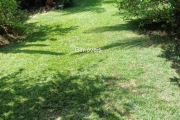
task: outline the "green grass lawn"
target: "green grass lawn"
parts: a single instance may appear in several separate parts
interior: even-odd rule
[[[129,22],[123,20],[123,15],[119,15],[116,3],[107,0],[104,2],[90,0],[85,2],[82,2],[75,7],[66,9],[62,11],[53,11],[46,13],[32,15],[26,24],[29,31],[29,36],[22,41],[6,46],[0,48],[0,114],[0,120],[43,120],[47,119],[64,120],[102,120],[119,120],[123,119],[136,120],[180,120],[180,89],[175,83],[171,82],[174,79],[179,79],[178,73],[171,66],[172,62],[168,61],[160,55],[162,54],[161,43],[165,40],[157,36],[151,37],[147,35],[136,32],[136,26]],[[89,49],[94,50],[90,52],[86,51]]]

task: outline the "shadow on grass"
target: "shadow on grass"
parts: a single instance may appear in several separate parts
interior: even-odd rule
[[[73,26],[65,28],[64,28],[60,25],[53,25],[55,26],[47,25],[43,25],[38,26],[37,23],[30,23],[32,24],[27,24],[28,27],[30,32],[29,32],[27,37],[20,42],[15,42],[9,45],[5,46],[1,46],[0,48],[0,52],[3,53],[13,53],[17,54],[18,53],[35,54],[39,54],[54,55],[64,55],[65,53],[42,50],[34,50],[24,49],[24,48],[33,47],[46,47],[51,45],[41,44],[26,44],[27,41],[28,43],[35,42],[41,42],[49,40],[50,41],[56,41],[57,39],[58,38],[53,38],[53,36],[63,36],[76,29],[77,29],[77,26]],[[23,49],[24,50],[20,50],[20,48],[23,48]]]
[[[160,38],[159,35],[153,35],[151,36],[150,36],[146,38],[141,37],[126,39],[128,40],[119,40],[119,42],[115,42],[104,46],[100,47],[102,50],[113,49],[111,48],[123,49],[127,49],[135,47],[138,48],[146,48],[154,46],[153,47],[161,46],[161,45],[170,43],[171,41],[166,38],[168,37],[163,36],[165,37]]]
[[[21,42],[19,43],[13,43],[7,46],[4,46],[0,48],[0,53],[4,53],[6,54],[10,53],[17,54],[23,53],[30,54],[35,54],[50,55],[65,55],[65,53],[61,52],[56,52],[44,50],[28,50],[28,46],[29,47],[46,47],[49,45],[41,44],[27,44],[26,46],[26,43],[21,43]],[[27,49],[20,50],[20,48],[27,48]]]
[[[162,53],[161,57],[168,59],[167,60],[172,62],[172,68],[175,69],[179,76],[180,74],[180,40],[179,38],[175,41],[173,41],[169,44],[165,46],[163,46],[163,55]],[[171,80],[170,81],[174,83],[175,84],[180,87],[180,78],[174,77],[169,79]]]
[[[70,71],[62,72],[55,70],[49,69],[43,72],[42,76],[30,77],[29,76],[23,77],[22,75],[25,70],[20,68],[19,71],[0,77],[0,119],[19,119],[17,120],[26,119],[71,119],[75,120],[80,119],[88,119],[88,117],[95,117],[96,120],[101,118],[106,119],[119,119],[122,117],[126,117],[130,116],[130,111],[133,110],[133,102],[122,102],[119,107],[113,102],[117,100],[121,102],[121,99],[129,98],[132,93],[130,89],[125,87],[117,86],[117,82],[126,79],[124,78],[115,77],[109,76],[88,74],[88,71],[84,70],[84,72],[78,70],[75,72]],[[117,91],[114,96],[111,93]]]
[[[76,30],[78,26],[72,26],[64,28],[63,29],[62,25],[39,25],[38,27],[37,23],[31,23],[27,25],[31,30],[28,31],[32,31],[30,33],[25,40],[25,41],[32,42],[40,41],[44,41],[49,40],[53,41],[57,40],[52,37],[54,36],[62,36],[67,35],[65,34],[72,32],[70,31]]]
[[[108,4],[117,3],[117,1],[115,0],[75,0],[74,5],[74,7],[72,8],[64,9],[65,12],[67,12],[63,15],[67,15],[77,13],[86,12],[101,13],[106,12],[106,9],[101,7],[102,3],[104,4]]]
[[[179,87],[180,87],[180,79],[176,77],[172,77],[174,78],[170,78],[170,81]]]
[[[90,12],[88,11],[92,12],[97,13],[102,13],[107,11],[105,9],[101,7],[101,3],[105,0],[75,0],[74,5],[74,7],[66,9],[64,9],[65,13],[64,15],[67,15],[76,13],[85,12]]]
[[[168,44],[172,42],[171,39],[170,41],[171,36],[162,35],[165,33],[161,33],[157,32],[156,34],[151,34],[151,31],[147,32],[144,32],[137,29],[138,27],[138,21],[130,21],[126,23],[128,24],[119,24],[111,26],[95,27],[97,28],[90,29],[86,31],[84,31],[85,34],[96,33],[110,32],[123,31],[131,31],[135,33],[140,35],[142,34],[146,36],[147,37],[140,37],[142,36],[137,37],[133,37],[127,36],[127,38],[122,39],[114,41],[104,46],[99,46],[98,48],[102,50],[115,49],[127,49],[135,47],[142,48],[155,47],[159,46],[163,44]],[[85,54],[92,53],[90,52],[76,52],[71,55]]]
[[[112,31],[112,32],[115,31],[136,31],[137,33],[138,29],[138,21],[128,21],[124,24],[118,24],[111,26],[106,26],[98,27],[84,31],[84,33],[88,34],[89,33],[100,33]]]
[[[32,54],[36,54],[49,55],[65,55],[65,53],[57,52],[46,51],[38,50],[17,50],[12,53],[21,53]]]
[[[83,33],[100,33],[112,31],[116,31],[129,30],[127,31],[131,30],[135,29],[133,30],[137,29],[132,26],[129,26],[132,24],[128,25],[130,24],[116,24],[118,25],[108,26],[98,27],[91,29],[88,30]]]
[[[118,49],[128,49],[134,47],[142,48],[155,47],[161,47],[163,51],[161,57],[165,58],[170,61],[172,62],[172,68],[176,70],[176,71],[180,76],[180,35],[178,34],[169,34],[165,32],[160,30],[161,29],[157,30],[155,29],[160,27],[159,26],[155,27],[154,25],[151,29],[151,26],[146,26],[149,28],[142,31],[143,30],[138,30],[138,21],[130,21],[126,23],[128,24],[119,24],[112,26],[97,27],[97,28],[90,29],[84,32],[85,33],[87,34],[92,33],[100,33],[112,31],[132,31],[140,35],[144,35],[147,37],[137,37],[127,38],[127,40],[122,40],[116,41],[104,46],[100,46],[101,50],[106,50],[115,48]],[[83,54],[83,52],[78,52],[80,53],[74,53],[74,55],[77,54]],[[179,78],[175,78],[175,81],[180,81]],[[172,82],[174,78],[170,78],[171,80]],[[179,82],[176,82],[178,86],[179,86]]]

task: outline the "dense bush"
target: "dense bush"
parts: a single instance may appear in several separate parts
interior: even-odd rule
[[[0,34],[5,34],[3,33],[17,35],[23,32],[23,27],[22,23],[25,17],[23,16],[25,15],[23,11],[18,10],[18,5],[16,1],[17,0],[0,0]]]
[[[141,19],[142,19],[140,26],[144,26],[145,24],[158,23],[163,23],[162,26],[163,27],[170,27],[175,30],[177,30],[179,25],[180,25],[180,0],[120,0],[120,5],[119,7],[121,11],[122,9],[126,11],[126,18],[131,18],[135,16]]]

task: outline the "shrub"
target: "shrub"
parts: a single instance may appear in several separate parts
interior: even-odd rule
[[[170,27],[175,30],[176,29],[177,29],[180,24],[180,17],[179,19],[180,13],[180,0],[121,0],[119,5],[119,9],[122,10],[122,9],[126,11],[126,15],[125,18],[131,18],[135,16],[141,19],[140,25],[141,27],[145,25],[145,24],[158,23],[165,23],[161,25],[163,26],[161,27]]]
[[[24,32],[22,23],[25,17],[24,18],[25,13],[22,11],[18,10],[18,5],[16,1],[14,0],[0,0],[0,27],[1,31],[0,35],[1,34],[5,33],[8,34],[18,35]]]

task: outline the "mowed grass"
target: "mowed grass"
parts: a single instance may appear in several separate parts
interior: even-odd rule
[[[171,68],[171,63],[160,57],[162,53],[161,46],[161,37],[152,37],[136,32],[136,26],[128,22],[123,20],[123,15],[119,15],[118,10],[115,3],[107,0],[103,2],[90,0],[85,2],[81,2],[75,7],[66,9],[62,11],[55,11],[34,15],[28,20],[26,24],[29,31],[29,36],[21,42],[16,43],[0,48],[0,104],[0,119],[27,120],[44,120],[48,119],[63,120],[102,120],[119,120],[123,119],[136,120],[180,120],[180,91],[179,87],[171,82],[171,79],[179,77],[175,70]],[[88,53],[87,49],[98,50],[89,52]],[[84,49],[84,53],[79,49]]]

